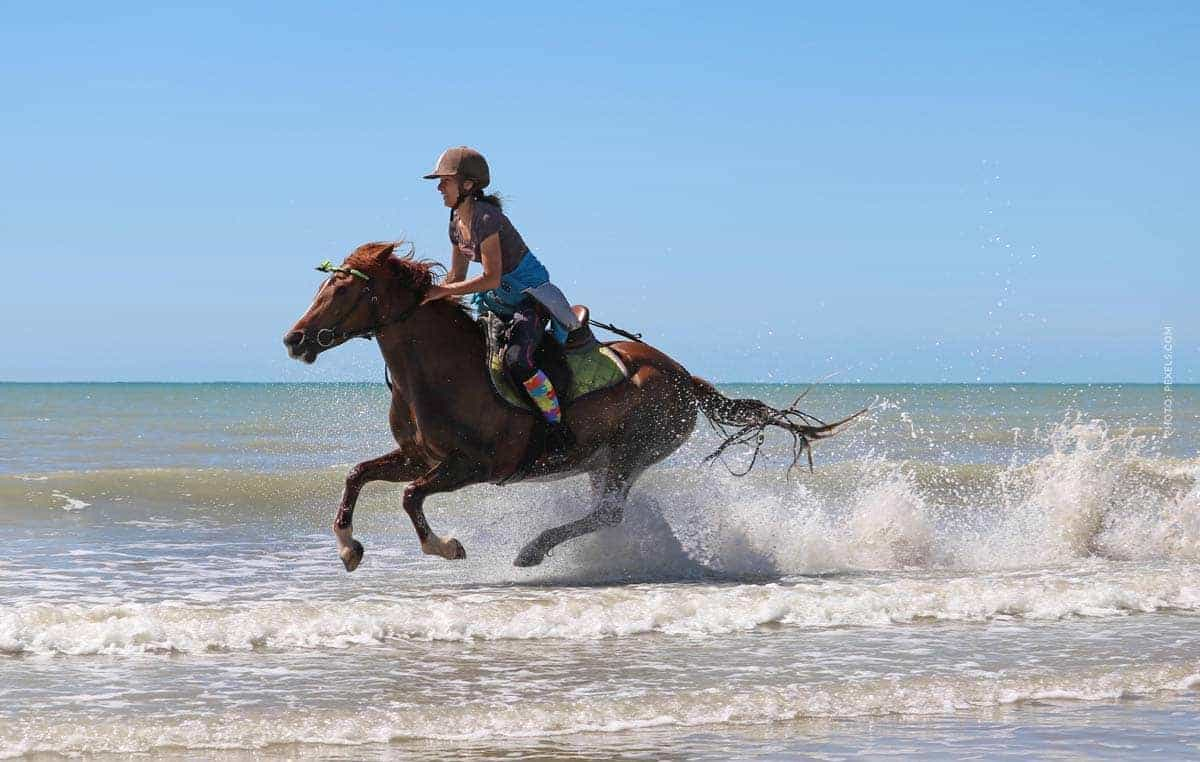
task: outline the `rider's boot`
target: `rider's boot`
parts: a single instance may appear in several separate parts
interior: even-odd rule
[[[556,423],[549,423],[546,436],[545,454],[556,462],[563,460],[569,455],[576,443],[575,437],[566,423],[560,420]]]
[[[529,396],[541,412],[548,425],[545,450],[543,456],[553,463],[559,463],[568,457],[575,444],[574,436],[562,419],[561,409],[554,386],[544,372],[539,369],[535,374],[524,381],[524,387]]]

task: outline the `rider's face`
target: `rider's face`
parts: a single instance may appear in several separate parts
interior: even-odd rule
[[[458,202],[463,192],[462,184],[457,177],[440,177],[437,187],[442,196],[444,205],[453,209]]]

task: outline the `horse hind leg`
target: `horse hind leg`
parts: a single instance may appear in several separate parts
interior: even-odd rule
[[[612,469],[592,473],[593,491],[597,499],[594,509],[583,518],[543,531],[532,541],[523,547],[514,561],[516,567],[531,567],[540,564],[551,549],[568,540],[621,523],[629,491],[637,474],[628,474]]]

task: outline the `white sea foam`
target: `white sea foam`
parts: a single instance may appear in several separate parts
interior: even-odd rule
[[[56,508],[69,512],[81,511],[91,506],[92,504],[83,500],[79,499],[58,491],[53,491],[52,497],[64,502]]]
[[[451,742],[550,737],[582,733],[610,734],[650,728],[710,726],[755,726],[810,719],[932,715],[965,710],[980,710],[1032,701],[1099,701],[1188,690],[1200,680],[1193,666],[1175,665],[1120,670],[1074,671],[1048,676],[1004,676],[991,681],[965,681],[953,677],[895,678],[748,688],[735,691],[711,690],[518,702],[469,701],[429,706],[363,704],[339,710],[281,710],[262,712],[248,708],[231,715],[124,718],[120,721],[42,717],[0,721],[0,748],[9,756],[36,753],[139,753],[160,749],[211,750],[260,749],[279,744],[354,746],[428,740]]]
[[[57,655],[177,653],[259,649],[282,650],[337,649],[409,639],[442,641],[551,639],[584,640],[642,635],[711,636],[750,630],[765,625],[810,628],[849,626],[880,627],[917,621],[982,622],[997,619],[1056,620],[1074,617],[1107,617],[1162,610],[1200,611],[1200,583],[1171,568],[1127,574],[999,574],[953,578],[900,578],[832,580],[792,585],[651,585],[598,589],[564,589],[519,593],[506,592],[448,593],[390,600],[323,602],[257,601],[224,606],[190,600],[157,603],[71,604],[31,603],[10,606],[0,611],[0,653]]]

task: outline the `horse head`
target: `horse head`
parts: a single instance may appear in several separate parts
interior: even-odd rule
[[[361,245],[352,252],[340,267],[326,261],[316,268],[331,275],[320,286],[310,307],[284,336],[283,341],[291,357],[311,364],[320,353],[354,338],[371,338],[384,328],[405,321],[420,305],[422,297],[432,282],[432,263],[414,260],[411,255],[400,257],[395,256],[396,242],[376,242]]]

